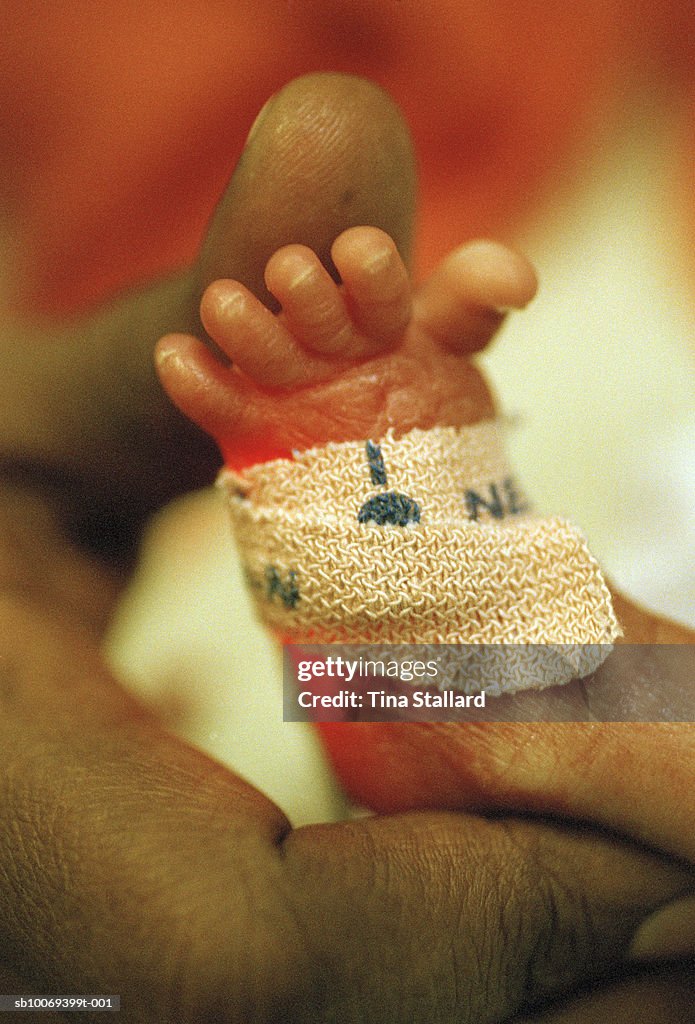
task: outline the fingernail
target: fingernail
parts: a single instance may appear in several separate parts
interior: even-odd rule
[[[633,938],[628,955],[631,960],[645,961],[664,959],[675,959],[695,955],[695,896],[690,896],[676,901],[657,911],[644,921]]]

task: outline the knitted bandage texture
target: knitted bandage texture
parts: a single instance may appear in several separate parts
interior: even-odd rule
[[[588,674],[603,660],[620,631],[603,577],[580,532],[566,520],[531,516],[511,476],[504,454],[502,423],[487,420],[472,426],[417,429],[398,439],[391,430],[379,441],[331,443],[238,472],[223,469],[218,482],[227,495],[233,529],[260,616],[270,628],[296,643],[582,645],[587,655],[576,662],[574,675]],[[523,685],[545,686],[556,680],[552,678]]]

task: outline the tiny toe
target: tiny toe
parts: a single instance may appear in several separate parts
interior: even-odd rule
[[[169,334],[159,340],[155,349],[155,360],[158,374],[163,387],[176,406],[190,419],[218,441],[233,430],[243,411],[243,399],[235,385],[235,373],[221,364],[204,343],[194,336],[185,334]]]
[[[409,275],[393,240],[382,230],[371,227],[357,227],[346,230],[335,241],[332,248],[332,257],[343,281],[351,315],[359,333],[369,339],[377,347],[393,342],[401,336],[410,322],[412,299]]]
[[[243,285],[235,281],[219,280],[209,286],[202,297],[200,310],[202,323],[212,339],[238,367],[261,387],[280,388],[301,386],[316,378],[325,375],[325,367],[311,358],[296,341],[288,328]]]
[[[418,325],[437,343],[457,354],[469,354],[483,349],[499,328],[509,310],[522,308],[529,303],[537,291],[537,279],[534,269],[526,257],[499,243],[481,240],[466,244],[449,255],[417,292],[414,304],[414,314]]]
[[[287,327],[306,348],[326,356],[349,356],[353,354],[354,330],[341,291],[313,251],[305,246],[296,244],[283,247],[270,258],[266,267],[265,280],[269,290],[281,304],[283,321]]]

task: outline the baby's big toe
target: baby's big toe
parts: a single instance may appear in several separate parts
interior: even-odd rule
[[[537,280],[534,268],[525,256],[497,242],[478,240],[463,245],[448,256],[419,290],[415,302],[415,318],[418,328],[444,349],[459,355],[470,355],[484,348],[499,328],[508,310],[524,308],[536,294]]]

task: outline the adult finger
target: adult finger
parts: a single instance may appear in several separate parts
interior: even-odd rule
[[[592,979],[621,970],[633,936],[648,914],[692,888],[692,874],[673,862],[604,836],[547,823],[480,819],[459,814],[421,813],[292,830],[282,814],[261,794],[201,754],[166,735],[109,677],[89,636],[14,598],[2,602],[0,645],[2,712],[0,719],[0,916],[3,948],[12,968],[43,992],[98,991],[121,995],[130,1021],[294,1020],[496,1021]]]
[[[637,1021],[647,1021],[651,1024],[687,1024],[692,1018],[692,1009],[695,1004],[695,981],[692,974],[692,967],[677,968],[663,967],[624,980],[616,984],[600,985],[531,1016],[515,1019],[514,1024],[632,1024]]]
[[[171,331],[201,332],[198,309],[204,287],[219,276],[239,280],[264,300],[271,300],[263,279],[265,264],[276,249],[290,242],[309,245],[335,274],[329,251],[334,239],[346,228],[365,223],[387,230],[405,255],[410,249],[414,207],[415,173],[410,137],[402,115],[382,89],[360,78],[338,74],[314,74],[294,80],[268,102],[255,123],[241,159],[213,218],[194,267],[170,280],[127,296],[85,321],[43,332],[13,327],[4,333],[3,372],[0,378],[0,469],[61,497],[69,524],[98,545],[114,536],[116,526],[130,538],[146,515],[176,494],[212,480],[220,459],[215,447],[173,408],[156,380],[152,356],[156,339]]]

